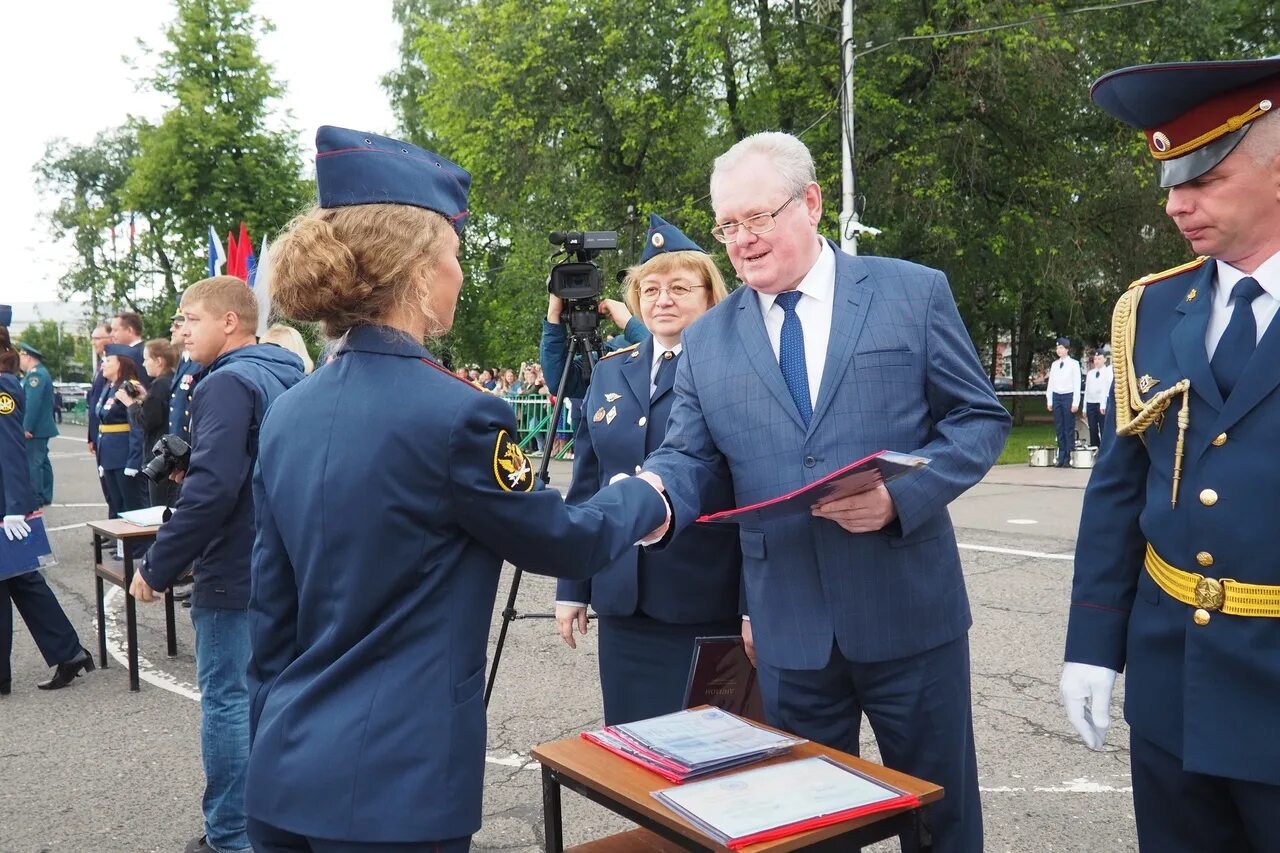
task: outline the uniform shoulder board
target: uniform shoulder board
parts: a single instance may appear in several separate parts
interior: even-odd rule
[[[1208,260],[1210,256],[1200,256],[1194,260],[1172,268],[1156,273],[1146,275],[1131,283],[1128,287],[1148,286],[1168,279],[1177,275],[1200,267]]]
[[[605,354],[601,357],[601,361],[635,350],[639,347],[639,343],[634,345]]]
[[[459,377],[439,364],[428,359],[424,358],[420,360],[425,364],[435,369],[446,376],[467,386],[474,390],[484,390],[470,381]]]

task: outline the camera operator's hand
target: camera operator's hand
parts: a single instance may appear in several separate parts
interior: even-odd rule
[[[185,477],[185,470],[180,469],[176,469],[169,474],[169,479],[176,484],[181,484]]]
[[[587,607],[556,603],[555,608],[555,620],[558,632],[566,644],[572,649],[576,649],[576,642],[573,632],[575,621],[580,635],[586,636],[588,629]]]
[[[625,330],[627,323],[634,318],[627,306],[622,301],[611,299],[604,299],[600,302],[598,311],[602,314],[607,314],[615,325],[621,330]]]
[[[135,571],[129,590],[129,594],[139,602],[150,603],[158,600],[158,596],[155,590],[150,587],[144,579],[140,571]]]
[[[548,324],[557,325],[561,323],[563,307],[563,300],[552,293],[549,297],[548,309],[546,317]]]
[[[20,514],[5,515],[2,522],[5,535],[9,541],[14,541],[25,539],[30,533],[31,529],[24,516]]]

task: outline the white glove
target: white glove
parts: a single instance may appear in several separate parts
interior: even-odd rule
[[[133,477],[137,475],[139,469],[128,468],[124,468],[123,472],[126,477]]]
[[[14,515],[7,515],[3,517],[3,527],[6,537],[11,541],[21,540],[27,537],[30,533],[31,529],[24,516],[20,514]]]
[[[105,474],[104,469],[100,464],[97,468],[99,479],[104,478]]]
[[[1068,719],[1090,749],[1100,750],[1104,744],[1106,732],[1110,725],[1110,704],[1117,671],[1108,668],[1084,663],[1067,662],[1064,666],[1060,682],[1061,692]]]

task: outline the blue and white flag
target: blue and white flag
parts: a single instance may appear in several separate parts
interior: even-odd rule
[[[271,275],[270,262],[270,250],[268,240],[264,237],[262,241],[260,254],[251,273],[251,287],[256,297],[259,308],[257,334],[260,339],[265,334],[270,324],[271,301],[270,280]]]
[[[211,224],[208,230],[208,277],[218,276],[220,269],[227,259],[225,249],[216,234]]]

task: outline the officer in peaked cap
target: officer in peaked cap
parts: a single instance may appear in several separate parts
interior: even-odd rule
[[[1116,675],[1126,671],[1125,716],[1131,731],[1130,754],[1138,838],[1142,851],[1203,853],[1275,850],[1280,832],[1280,741],[1275,724],[1280,686],[1280,567],[1273,555],[1280,551],[1280,466],[1273,464],[1280,423],[1280,228],[1280,122],[1274,116],[1280,97],[1279,57],[1244,61],[1175,63],[1121,69],[1096,81],[1091,96],[1102,109],[1143,132],[1168,194],[1166,212],[1201,258],[1135,282],[1117,303],[1112,327],[1114,440],[1105,443],[1085,495],[1078,548],[1061,687],[1069,718],[1089,747],[1101,748],[1109,721],[1109,703]]]
[[[53,502],[53,471],[49,457],[49,440],[59,434],[53,413],[54,393],[52,377],[43,363],[45,357],[39,350],[27,343],[19,344],[26,404],[23,427],[26,441],[26,450],[31,486],[41,507]]]
[[[485,764],[485,662],[489,623],[503,559],[536,573],[582,577],[606,565],[663,524],[668,512],[653,483],[627,477],[579,507],[566,506],[558,492],[543,488],[521,448],[514,413],[509,403],[453,376],[421,342],[450,328],[463,278],[456,234],[467,214],[468,173],[438,155],[401,141],[329,126],[317,133],[318,206],[302,216],[273,245],[273,306],[287,318],[321,322],[328,336],[343,340],[334,360],[276,399],[262,424],[254,487],[257,531],[249,612],[252,654],[248,672],[252,742],[245,797],[250,840],[257,851],[465,851],[480,825]]]

